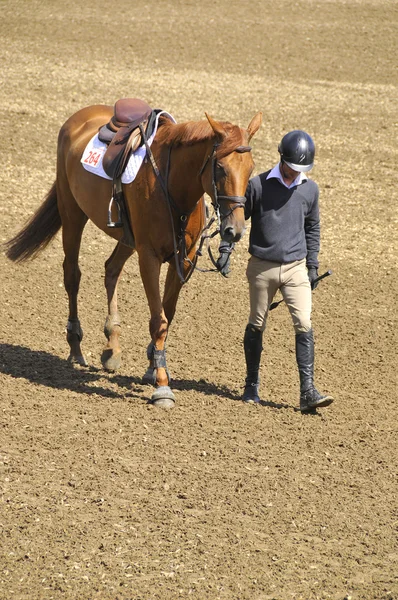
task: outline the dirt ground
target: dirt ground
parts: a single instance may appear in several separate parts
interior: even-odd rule
[[[204,119],[204,113],[247,126],[255,112],[263,110],[264,122],[252,145],[257,173],[277,163],[277,144],[285,132],[298,127],[311,132],[318,147],[313,175],[321,190],[322,242],[320,271],[334,270],[314,293],[313,321],[316,335],[316,378],[319,389],[334,394],[336,401],[313,417],[298,413],[298,378],[295,364],[293,328],[283,304],[269,318],[261,369],[263,405],[249,407],[240,401],[245,371],[242,340],[248,313],[246,272],[248,235],[236,246],[230,278],[197,272],[183,290],[168,341],[168,360],[177,401],[173,411],[162,411],[147,404],[153,390],[140,382],[146,366],[149,315],[135,256],[126,265],[120,292],[124,355],[119,373],[103,372],[100,361],[106,305],[102,268],[115,243],[89,224],[82,239],[80,312],[89,369],[74,369],[67,363],[68,349],[65,336],[67,302],[63,285],[61,236],[35,261],[18,267],[0,255],[0,529],[0,600],[143,600],[193,598],[204,600],[398,600],[397,495],[397,200],[396,187],[398,94],[396,65],[398,12],[396,0],[201,0],[161,0],[82,3],[51,0],[0,0],[0,224],[0,243],[13,236],[40,203],[54,180],[57,132],[64,121],[80,107],[134,96],[169,111],[179,121]]]

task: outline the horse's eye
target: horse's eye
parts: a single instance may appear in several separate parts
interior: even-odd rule
[[[226,176],[226,172],[223,166],[219,162],[218,164],[217,162],[215,172],[217,182],[218,181]]]

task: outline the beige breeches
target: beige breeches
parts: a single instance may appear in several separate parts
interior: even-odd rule
[[[291,315],[296,334],[311,330],[311,289],[308,276],[305,259],[286,264],[267,261],[251,256],[248,262],[246,273],[249,284],[250,310],[249,323],[261,331],[265,330],[269,307],[272,302],[277,291],[280,290]]]

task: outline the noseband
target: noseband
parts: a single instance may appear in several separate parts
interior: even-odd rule
[[[228,202],[235,205],[229,210],[230,211],[221,217],[221,221],[229,216],[236,208],[244,208],[246,200],[245,196],[231,196],[219,194],[216,183],[216,155],[219,144],[216,142],[213,147],[212,151],[206,159],[200,170],[199,175],[200,177],[202,175],[210,159],[212,162],[212,187],[213,193],[212,204],[220,222],[220,201],[221,202]],[[251,146],[239,146],[233,150],[239,153],[251,152]]]

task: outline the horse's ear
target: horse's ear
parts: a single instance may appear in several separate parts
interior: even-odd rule
[[[210,124],[217,137],[218,141],[221,142],[226,136],[226,132],[223,127],[220,123],[216,121],[205,112],[206,117]]]
[[[260,111],[253,117],[247,129],[249,136],[249,142],[252,137],[253,137],[260,127],[262,122],[262,112]]]

